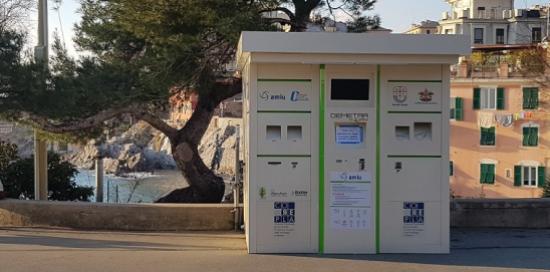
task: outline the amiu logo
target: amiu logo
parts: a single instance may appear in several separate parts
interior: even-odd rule
[[[265,91],[261,93],[260,92],[259,96],[262,100],[267,101],[272,100],[277,101],[286,100],[286,96],[282,94],[271,94],[267,91]]]
[[[290,100],[294,102],[301,101],[308,101],[308,98],[306,94],[302,94],[299,90],[293,90],[291,93]]]

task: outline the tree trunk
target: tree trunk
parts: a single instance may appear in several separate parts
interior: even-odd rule
[[[178,168],[188,183],[190,187],[175,190],[158,200],[157,203],[221,203],[225,192],[225,184],[223,179],[219,177],[210,169],[205,165],[198,150],[198,146],[208,127],[213,116],[215,108],[224,100],[242,92],[241,79],[229,79],[231,80],[220,81],[216,83],[216,87],[212,92],[199,96],[199,101],[191,117],[183,128],[177,132],[177,136],[171,138],[172,154]]]
[[[188,183],[190,187],[175,190],[157,201],[159,203],[218,203],[222,200],[225,190],[225,185],[223,179],[215,175],[214,172],[205,165],[199,153],[198,148],[201,139],[209,125],[213,115],[213,110],[199,102],[191,118],[179,134],[177,138],[172,141],[172,154],[178,168]]]

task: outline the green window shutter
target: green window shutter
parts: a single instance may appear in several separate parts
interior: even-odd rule
[[[495,182],[495,165],[493,164],[488,164],[487,167],[487,173],[486,177],[487,177],[486,183],[489,184],[494,184]]]
[[[496,143],[496,128],[494,127],[492,127],[488,129],[488,133],[489,145],[495,145]]]
[[[487,165],[485,164],[481,164],[480,167],[480,183],[484,184],[485,182],[486,184],[487,176]]]
[[[538,146],[538,128],[536,127],[524,127],[523,130],[523,146]]]
[[[523,146],[529,146],[529,129],[528,127],[524,127],[523,130]]]
[[[460,121],[462,121],[464,117],[463,108],[463,99],[459,97],[458,97],[456,98],[455,99],[455,120]]]
[[[502,110],[505,109],[505,97],[504,88],[497,88],[497,108],[498,110]]]
[[[473,93],[473,109],[480,109],[480,101],[481,89],[479,88],[474,88]]]
[[[480,145],[495,145],[496,139],[496,129],[493,127],[489,128],[481,128],[481,134],[480,141]]]
[[[531,94],[531,90],[528,88],[523,88],[523,109],[529,109],[530,107]]]
[[[532,102],[532,109],[538,109],[539,105],[539,90],[538,88],[534,88],[533,87],[531,96]]]
[[[523,91],[523,109],[537,109],[539,106],[539,89],[537,88],[524,88]]]
[[[538,187],[540,187],[540,188],[544,187],[546,180],[545,182],[546,177],[545,172],[545,167],[543,166],[539,167],[538,168]]]
[[[521,175],[522,173],[522,166],[514,166],[514,186],[519,187],[521,187],[522,183]]]
[[[450,168],[450,176],[453,176],[454,174],[454,166],[453,161],[451,161],[449,162]]]
[[[481,128],[480,135],[480,145],[487,145],[487,141],[486,139],[487,135],[486,128]]]
[[[534,128],[530,128],[530,132],[529,143],[530,146],[538,146],[538,128],[536,127],[532,127]]]

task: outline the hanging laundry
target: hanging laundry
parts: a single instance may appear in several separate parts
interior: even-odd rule
[[[513,116],[514,121],[518,121],[520,118],[520,114],[518,113],[514,113]]]
[[[534,117],[534,113],[532,112],[526,112],[526,118],[528,119],[532,119]]]
[[[526,112],[522,111],[520,113],[520,119],[523,119],[521,120],[525,119],[525,113]]]
[[[512,114],[508,114],[500,113],[501,114],[497,114],[496,119],[498,124],[504,127],[511,127],[513,124],[513,116]]]
[[[494,112],[478,112],[478,125],[483,128],[490,128],[495,126],[495,116]]]

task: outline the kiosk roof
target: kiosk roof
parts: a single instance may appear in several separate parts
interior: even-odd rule
[[[395,54],[402,55],[469,55],[471,52],[469,35],[422,35],[400,34],[360,33],[320,32],[301,32],[297,33],[275,32],[242,32],[239,44],[239,53],[298,53],[309,54],[313,53],[322,54],[376,54],[391,55]]]

